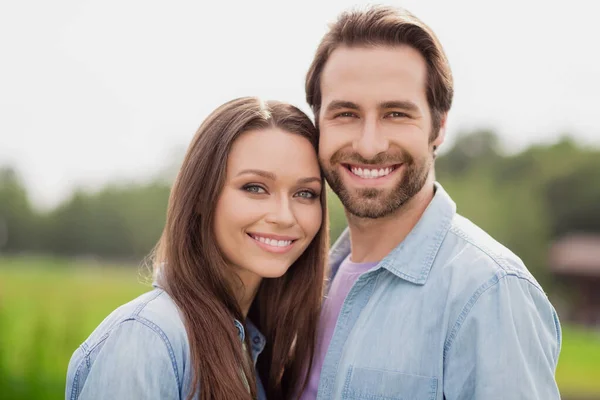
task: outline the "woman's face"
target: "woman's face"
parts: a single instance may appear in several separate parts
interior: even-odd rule
[[[323,218],[320,197],[322,191],[320,170],[315,150],[306,138],[277,128],[269,128],[245,132],[233,143],[227,162],[226,180],[216,206],[214,228],[218,244],[226,259],[246,286],[256,286],[262,278],[273,278],[282,276],[292,264],[305,250],[319,230]]]

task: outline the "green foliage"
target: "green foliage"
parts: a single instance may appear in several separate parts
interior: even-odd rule
[[[499,152],[500,144],[499,139],[492,130],[478,130],[472,132],[460,133],[457,137],[451,150],[438,160],[437,164],[444,173],[452,176],[456,176],[464,174],[474,170],[481,166],[483,160],[489,162],[500,158]]]
[[[13,251],[28,247],[31,239],[30,235],[33,227],[33,214],[28,200],[26,191],[15,171],[9,167],[0,168],[0,250],[3,248],[9,251]]]
[[[549,211],[553,214],[552,225],[552,234],[557,237],[562,233],[574,231],[589,232],[598,232],[600,228],[600,162],[596,160],[589,160],[578,168],[549,182],[545,190]]]
[[[68,200],[50,212],[34,214],[29,207],[25,191],[16,179],[3,179],[0,173],[0,251],[8,253],[31,252],[46,254],[85,256],[94,256],[117,259],[137,259],[149,253],[161,235],[165,220],[170,186],[159,182],[142,185],[109,186],[97,193],[87,193],[78,191]],[[3,245],[3,233],[6,238]]]

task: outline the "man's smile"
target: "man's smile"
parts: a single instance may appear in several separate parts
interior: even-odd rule
[[[376,186],[383,186],[394,180],[396,176],[401,172],[403,164],[372,165],[350,164],[340,164],[341,168],[345,171],[344,173],[352,182],[361,186],[367,186],[371,187]]]

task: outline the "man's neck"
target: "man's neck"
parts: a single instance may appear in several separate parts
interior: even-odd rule
[[[350,233],[351,247],[351,260],[358,263],[373,262],[378,262],[388,254],[400,243],[405,239],[418,222],[433,198],[434,194],[433,176],[430,176],[421,190],[392,215],[376,219],[360,218],[346,213]]]

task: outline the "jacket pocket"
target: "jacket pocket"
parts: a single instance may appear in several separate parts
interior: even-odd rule
[[[343,392],[343,399],[352,400],[435,400],[437,393],[438,379],[434,377],[429,377],[384,370],[351,367],[347,375]]]

